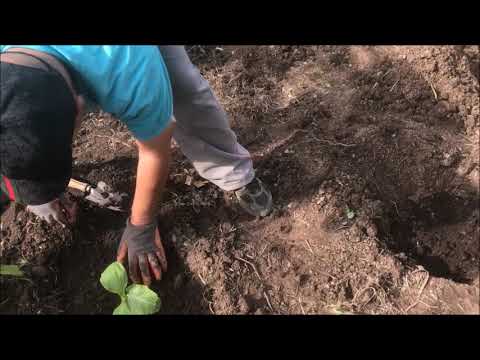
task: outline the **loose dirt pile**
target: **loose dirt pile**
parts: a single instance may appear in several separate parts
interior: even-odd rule
[[[405,47],[313,46],[270,46],[236,47],[196,46],[188,49],[229,114],[241,143],[252,151],[258,175],[271,186],[275,202],[274,213],[263,219],[252,218],[238,211],[231,194],[225,194],[200,178],[175,146],[171,173],[159,221],[171,269],[155,288],[163,299],[163,314],[323,314],[327,313],[424,314],[479,313],[479,210],[479,50],[477,46]],[[73,230],[43,224],[17,206],[12,206],[1,216],[1,263],[23,264],[29,280],[0,277],[0,313],[111,313],[116,300],[102,289],[98,279],[103,269],[112,261],[127,216],[96,208],[81,200],[79,222]],[[132,194],[135,180],[136,153],[134,142],[124,127],[106,114],[90,113],[74,143],[75,177],[94,182],[104,180],[119,190]]]

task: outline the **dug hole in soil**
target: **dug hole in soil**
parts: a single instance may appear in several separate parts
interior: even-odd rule
[[[233,197],[201,179],[174,144],[172,166],[159,220],[170,268],[162,281],[154,286],[162,300],[162,314],[479,314],[479,132],[479,46],[258,46],[250,47],[194,46],[187,49],[224,106],[241,143],[252,152],[257,173],[271,188],[276,206],[271,215],[258,220],[240,212]],[[14,204],[1,215],[1,263],[22,265],[27,278],[0,277],[0,312],[4,314],[110,314],[118,301],[101,287],[98,276],[113,259],[127,216],[92,206],[81,199],[78,223],[72,230],[44,224]],[[93,112],[88,115],[74,143],[74,176],[95,183],[103,179],[119,191],[133,193],[137,158],[133,139],[121,124],[106,114]]]

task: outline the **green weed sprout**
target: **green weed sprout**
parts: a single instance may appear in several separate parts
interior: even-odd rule
[[[113,315],[150,315],[156,313],[160,310],[161,302],[157,294],[146,286],[145,285],[133,284],[127,287],[128,281],[127,273],[122,264],[118,262],[114,262],[107,267],[101,275],[100,282],[105,289],[110,292],[116,294],[120,297],[121,301],[118,307],[113,310]]]
[[[19,266],[15,265],[1,265],[0,263],[0,276],[8,276],[23,277],[24,275],[25,274],[21,271]]]

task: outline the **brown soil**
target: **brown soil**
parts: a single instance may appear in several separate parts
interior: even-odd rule
[[[236,47],[197,46],[188,49],[227,110],[241,142],[253,152],[258,175],[271,186],[275,202],[274,213],[263,219],[254,219],[240,212],[232,197],[209,184],[204,184],[175,146],[171,174],[159,219],[170,267],[166,276],[155,288],[163,299],[162,314],[316,314],[341,313],[388,314],[426,314],[479,313],[479,204],[479,46],[361,46],[270,46]],[[0,277],[0,313],[111,313],[117,300],[101,288],[97,278],[112,259],[127,215],[93,207],[80,199],[79,222],[74,229],[47,226],[13,205],[2,216],[1,263],[21,264],[28,275],[26,280]],[[131,194],[134,187],[136,156],[133,140],[123,126],[106,114],[90,113],[74,144],[75,177],[94,182],[101,180]]]

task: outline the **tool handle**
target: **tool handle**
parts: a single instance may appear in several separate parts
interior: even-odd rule
[[[74,189],[82,191],[83,193],[87,193],[91,188],[91,185],[79,181],[72,178],[69,182],[68,187]]]

